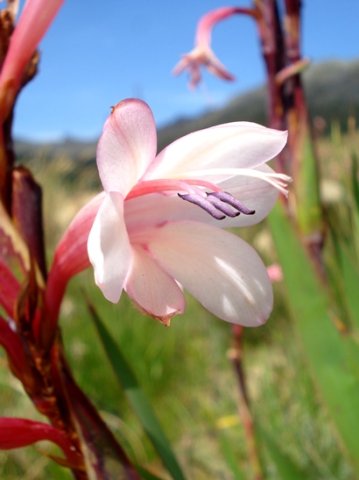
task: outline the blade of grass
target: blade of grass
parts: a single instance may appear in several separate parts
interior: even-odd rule
[[[359,473],[359,444],[357,436],[359,429],[359,376],[358,349],[350,335],[342,336],[335,327],[329,312],[329,301],[326,291],[315,275],[313,267],[307,256],[305,251],[283,211],[281,206],[276,207],[270,217],[270,224],[277,251],[283,270],[289,305],[306,360],[315,384],[332,417],[353,465]]]
[[[168,471],[175,480],[186,480],[180,466],[173,452],[170,447],[170,443],[163,431],[161,426],[151,406],[139,384],[133,372],[122,353],[119,347],[115,342],[94,308],[90,303],[89,309],[105,352],[121,387],[123,388],[132,407],[139,418],[144,429],[154,447]]]

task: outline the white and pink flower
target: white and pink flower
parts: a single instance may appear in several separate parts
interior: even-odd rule
[[[97,149],[97,164],[104,191],[81,210],[68,229],[56,252],[53,270],[69,277],[86,266],[88,261],[83,250],[88,236],[88,256],[94,269],[96,283],[109,301],[117,303],[124,289],[141,310],[167,324],[172,317],[185,310],[184,287],[208,310],[223,320],[247,326],[257,326],[266,321],[272,309],[272,287],[265,267],[255,250],[233,233],[228,232],[223,228],[253,225],[262,220],[272,208],[280,191],[286,193],[287,176],[275,173],[266,163],[282,150],[286,142],[286,132],[276,131],[253,123],[237,122],[217,126],[195,132],[178,139],[156,155],[157,140],[155,123],[150,108],[140,100],[128,99],[116,105],[106,122]]]

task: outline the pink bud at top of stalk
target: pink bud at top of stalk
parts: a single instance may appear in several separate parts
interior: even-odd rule
[[[214,26],[219,22],[235,14],[243,14],[255,17],[255,11],[251,9],[235,7],[223,7],[205,14],[198,23],[194,48],[188,53],[183,55],[182,58],[173,69],[173,74],[178,75],[187,69],[190,77],[189,84],[191,88],[195,88],[201,81],[201,66],[205,66],[210,73],[224,80],[233,81],[235,78],[224,66],[215,55],[211,48],[211,37]]]
[[[20,86],[25,68],[62,4],[64,0],[27,0],[24,7],[19,20],[11,37],[10,43],[0,75],[0,109],[1,117],[5,118],[8,114]]]

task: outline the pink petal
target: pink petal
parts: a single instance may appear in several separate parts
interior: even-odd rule
[[[257,124],[246,122],[235,122],[204,129],[187,135],[175,141],[159,153],[145,176],[146,179],[161,178],[185,178],[192,175],[194,171],[215,168],[253,168],[266,162],[275,157],[284,148],[287,137],[287,132],[270,129]]]
[[[60,307],[67,284],[72,277],[90,266],[87,250],[87,244],[89,233],[100,206],[104,199],[105,193],[102,192],[89,201],[76,215],[66,230],[56,248],[52,265],[50,270],[46,287],[45,300],[47,319],[54,326],[58,318]]]
[[[116,193],[107,194],[98,212],[89,235],[88,242],[88,256],[94,268],[95,282],[108,300],[114,303],[118,303],[132,260],[132,252],[127,233],[123,215],[123,199],[121,195]]]
[[[157,144],[156,128],[152,113],[147,104],[139,100],[130,99],[121,102],[115,106],[105,124],[97,149],[97,163],[101,180],[105,191],[119,191],[124,197],[144,173],[149,165],[155,159]]]
[[[57,274],[65,276],[67,280],[89,266],[89,261],[87,251],[87,239],[93,223],[99,209],[105,197],[105,193],[102,192],[90,200],[76,215],[66,230],[56,248],[52,267],[49,274],[53,276],[52,272],[55,268]]]
[[[207,65],[207,68],[209,72],[221,79],[229,81],[233,81],[235,80],[235,76],[229,72],[223,64],[216,58],[212,58],[212,62]]]
[[[154,232],[149,245],[149,249],[159,263],[169,274],[175,278],[209,311],[223,320],[245,326],[257,326],[264,323],[268,318],[272,309],[273,300],[272,289],[265,267],[254,249],[235,235],[208,225],[201,224],[194,222],[177,223],[167,224]]]
[[[183,293],[176,282],[162,269],[158,265],[143,248],[138,247],[133,249],[133,261],[131,271],[126,282],[125,290],[128,294],[141,310],[167,325],[172,317],[178,314],[183,313],[185,304]]]

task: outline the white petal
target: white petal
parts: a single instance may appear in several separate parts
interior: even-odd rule
[[[149,165],[155,159],[157,144],[156,128],[151,110],[145,103],[139,100],[130,99],[121,102],[115,106],[105,124],[97,149],[97,163],[102,184],[106,191],[116,191],[125,196],[132,187],[144,173]]]
[[[226,321],[247,326],[258,326],[267,320],[272,309],[273,300],[272,289],[265,267],[255,250],[235,235],[208,225],[193,222],[171,223],[156,229],[149,243],[149,249],[164,269],[175,278],[207,309],[220,318]]]
[[[118,303],[132,260],[132,252],[128,237],[123,214],[123,197],[119,194],[114,193],[107,194],[98,212],[89,235],[88,242],[88,253],[90,261],[94,267],[95,281],[99,288],[100,288],[106,299],[114,303]]]
[[[177,314],[183,313],[185,305],[184,297],[182,292],[175,280],[168,275],[149,255],[143,248],[138,247],[133,249],[133,261],[131,271],[126,282],[125,289],[127,293],[138,306],[143,311],[167,325],[172,317]]]
[[[286,132],[271,129],[255,124],[247,122],[235,122],[209,128],[189,134],[175,141],[159,153],[155,161],[145,175],[145,179],[162,178],[184,178],[191,175],[191,171],[215,168],[253,168],[266,162],[275,157],[283,148],[286,142],[287,136]]]
[[[278,197],[279,192],[274,186],[259,178],[243,176],[234,177],[219,184],[218,186],[225,191],[230,193],[246,207],[250,209],[255,210],[255,214],[251,215],[246,215],[242,214],[234,218],[227,217],[221,224],[221,228],[238,227],[244,227],[256,224],[263,220],[269,213],[272,209]],[[267,165],[262,165],[253,170],[270,173],[274,171]],[[214,220],[210,222],[214,225]]]

